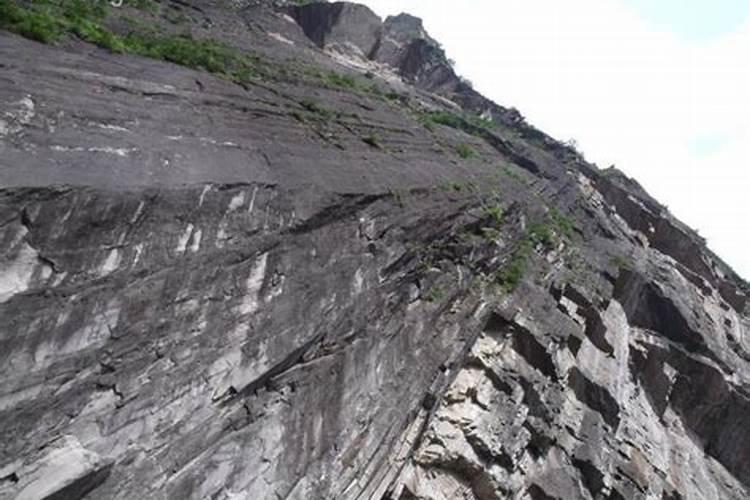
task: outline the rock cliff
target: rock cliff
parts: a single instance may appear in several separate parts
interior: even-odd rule
[[[750,493],[750,287],[706,247],[704,241],[622,173],[589,165],[578,152],[526,124],[519,112],[491,103],[456,75],[440,46],[413,16],[401,15],[382,21],[364,6],[342,3],[197,0],[141,1],[91,10],[73,2],[0,2],[0,399],[0,498],[232,499],[745,499]]]

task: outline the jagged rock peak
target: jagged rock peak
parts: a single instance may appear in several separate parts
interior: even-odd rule
[[[383,24],[381,20],[374,12],[364,5],[347,2],[333,2],[331,3],[311,3],[303,5],[290,7],[289,12],[302,28],[307,36],[320,47],[345,52],[352,52],[368,59],[380,40]]]
[[[513,123],[519,122],[520,116],[517,111],[503,108],[489,100],[473,89],[470,83],[455,72],[452,63],[438,41],[429,36],[420,18],[407,14],[388,17],[384,22],[366,6],[347,2],[313,3],[300,6],[291,6],[288,11],[309,38],[319,47],[333,54],[341,55],[356,67],[368,62],[373,62],[388,66],[407,82],[419,88],[448,98],[467,111],[492,117],[497,120]]]
[[[437,45],[437,42],[429,36],[423,25],[423,19],[406,13],[402,13],[394,16],[388,16],[384,22],[385,33],[389,36],[401,42],[408,42],[417,39],[425,39]]]
[[[384,22],[371,10],[363,5],[347,2],[335,2],[331,3],[311,3],[303,5],[292,5],[288,10],[307,35],[318,47],[387,64],[398,70],[402,70],[402,76],[413,79],[427,62],[415,57],[415,47],[425,44],[430,52],[429,61],[431,65],[448,63],[447,59],[438,42],[428,35],[420,18],[404,13],[386,18]],[[424,50],[417,49],[418,53],[426,58]]]

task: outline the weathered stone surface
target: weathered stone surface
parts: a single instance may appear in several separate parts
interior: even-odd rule
[[[310,39],[321,48],[347,53],[364,58],[369,58],[378,45],[382,30],[382,24],[378,16],[365,6],[346,2],[336,2],[332,3],[312,3],[305,5],[290,8],[291,14]]]
[[[575,152],[524,123],[519,114],[490,102],[464,84],[417,19],[404,14],[382,22],[364,7],[344,3],[292,6],[287,2],[186,2],[164,4],[191,13],[190,29],[256,55],[267,71],[244,87],[199,71],[68,42],[53,48],[0,32],[0,444],[0,498],[495,499],[745,499],[750,491],[750,323],[747,285],[717,258],[695,233],[675,219],[632,180],[587,164]],[[495,127],[424,125],[426,112],[489,112]],[[330,71],[358,78],[352,87],[329,82]],[[509,286],[509,268],[520,266],[518,287]],[[460,144],[472,148],[469,159],[455,153]]]
[[[437,47],[438,43],[431,38],[425,30],[421,19],[405,13],[386,18],[383,24],[382,31],[376,50],[371,56],[376,60],[385,63],[395,68],[401,68],[405,50],[408,50],[409,45],[419,40],[423,40]]]

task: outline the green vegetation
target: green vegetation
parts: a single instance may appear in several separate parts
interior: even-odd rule
[[[500,270],[496,274],[496,279],[503,289],[509,292],[515,290],[522,280],[528,269],[530,257],[533,253],[534,249],[538,244],[542,244],[546,248],[550,248],[554,238],[548,226],[541,224],[532,224],[528,230],[527,233],[513,253],[508,263]]]
[[[541,244],[546,250],[550,250],[554,248],[558,241],[556,233],[554,233],[552,228],[547,222],[539,222],[537,223],[533,223],[529,225],[527,233],[527,240],[535,247]]]
[[[332,85],[338,87],[354,90],[361,86],[357,82],[356,78],[351,75],[345,74],[341,74],[330,70],[326,77],[327,82]]]
[[[125,0],[124,4],[125,3],[137,9],[153,13],[159,11],[159,5],[156,1],[152,0]]]
[[[452,181],[446,183],[441,186],[443,190],[450,191],[461,192],[463,189],[468,187],[468,182],[462,182]]]
[[[428,291],[425,297],[426,301],[434,303],[435,302],[440,302],[444,297],[445,293],[440,286],[435,285]]]
[[[632,269],[633,265],[631,261],[627,258],[623,256],[618,255],[610,258],[610,264],[620,269]]]
[[[130,53],[171,62],[196,69],[201,69],[220,75],[237,82],[247,81],[256,74],[251,58],[222,43],[210,40],[195,39],[190,35],[163,35],[155,32],[135,31],[123,37],[112,32],[103,23],[109,11],[108,4],[105,0],[38,0],[26,6],[11,0],[0,0],[0,27],[44,43],[54,43],[66,35],[72,35],[114,52]],[[151,0],[134,0],[133,7],[149,10],[157,4]]]
[[[496,273],[496,280],[503,289],[508,292],[515,290],[522,280],[526,273],[529,259],[533,251],[533,245],[529,238],[524,238],[513,253],[508,263]]]
[[[372,147],[376,149],[382,149],[379,138],[376,135],[372,134],[370,135],[362,138],[362,141]]]
[[[453,113],[445,111],[439,111],[433,112],[424,115],[424,121],[434,124],[444,125],[452,128],[461,129],[465,122],[462,117]]]
[[[185,66],[225,75],[234,80],[243,81],[248,79],[254,75],[255,71],[249,59],[231,48],[221,43],[210,40],[195,39],[188,35],[172,35],[162,36],[154,34],[131,33],[122,39],[125,51],[156,59],[164,60]]]
[[[87,40],[87,36],[101,36],[100,29],[97,22],[106,16],[108,4],[102,0],[37,0],[26,7],[13,0],[0,0],[0,27],[17,33],[28,38],[45,43],[52,43],[60,39],[65,32],[73,33]]]
[[[434,111],[436,112],[425,113],[419,116],[419,120],[425,128],[431,132],[436,130],[436,125],[440,125],[450,127],[481,138],[487,137],[483,134],[488,130],[496,126],[494,122],[490,119],[483,118],[479,116],[467,114],[461,115],[447,111]],[[464,159],[470,158],[477,155],[467,144],[461,144],[455,148],[457,152]]]
[[[552,208],[549,213],[549,217],[552,223],[559,230],[562,235],[568,239],[570,239],[573,237],[574,227],[572,221],[567,217],[554,208]]]
[[[468,144],[462,143],[455,147],[457,153],[460,157],[464,159],[468,159],[476,156],[476,152]]]
[[[332,116],[332,112],[315,101],[310,99],[303,99],[300,103],[301,106],[308,111],[316,115],[320,118],[324,120],[328,120]]]
[[[46,12],[28,12],[19,9],[7,1],[0,2],[0,24],[4,28],[17,33],[27,38],[45,43],[50,43],[58,39],[61,35],[61,29],[56,20]]]
[[[491,219],[495,224],[500,225],[504,222],[504,211],[500,205],[493,205],[484,207],[483,211],[485,216]]]
[[[553,209],[548,214],[545,220],[529,224],[525,235],[511,256],[509,262],[495,274],[496,280],[505,291],[513,291],[520,283],[528,269],[529,261],[535,249],[541,245],[546,250],[552,250],[558,246],[561,236],[568,239],[572,237],[573,227],[572,222],[558,211]]]
[[[501,233],[498,229],[491,227],[482,227],[481,230],[483,236],[487,239],[491,241],[497,241],[500,237]]]
[[[308,76],[316,80],[321,81],[328,86],[371,96],[386,101],[406,98],[395,92],[384,92],[377,83],[364,81],[356,76],[350,74],[340,73],[334,71],[330,71],[323,73],[316,69],[308,69],[302,71]],[[375,76],[369,73],[365,76],[372,78]]]
[[[559,243],[561,238],[570,239],[573,237],[574,227],[570,219],[554,208],[550,209],[546,217],[543,221],[530,224],[528,228],[528,236],[530,240],[535,246],[541,244],[548,250],[554,249]]]
[[[515,180],[520,183],[527,184],[527,180],[518,173],[512,170],[508,167],[503,167],[502,171],[505,175],[514,180]]]
[[[441,125],[464,131],[475,136],[482,129],[490,129],[495,127],[495,123],[490,119],[486,119],[479,116],[467,114],[461,115],[447,111],[437,111],[424,114],[419,119],[427,129],[433,130],[435,125]]]
[[[435,132],[436,128],[434,122],[423,116],[419,118],[419,121],[424,127],[426,129],[430,132]]]

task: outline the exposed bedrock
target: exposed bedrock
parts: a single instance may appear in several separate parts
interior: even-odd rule
[[[748,409],[741,356],[712,356],[713,342],[696,350],[669,326],[717,333],[707,317],[697,323],[672,303],[668,326],[651,318],[668,299],[653,292],[633,292],[639,285],[664,290],[683,285],[683,300],[700,291],[678,274],[648,278],[623,269],[610,299],[596,298],[581,284],[544,287],[528,282],[512,295],[504,297],[471,276],[489,255],[480,244],[469,257],[448,241],[474,226],[479,207],[441,191],[414,191],[403,201],[388,195],[334,195],[254,184],[118,192],[72,188],[7,190],[2,199],[3,239],[8,250],[2,268],[18,277],[0,305],[3,376],[0,409],[4,441],[2,495],[83,495],[92,490],[104,498],[268,497],[276,494],[296,498],[507,498],[525,494],[532,498],[641,498],[678,492],[684,498],[742,498],[746,493],[748,435],[741,422]]]
[[[290,7],[290,13],[312,41],[321,48],[326,48],[346,52],[353,51],[355,55],[362,57],[369,58],[377,48],[382,31],[382,22],[367,6],[344,2],[334,2],[332,3],[310,3],[306,5]]]
[[[116,12],[175,34],[186,31],[247,55],[252,75],[241,78],[95,47],[73,35],[47,46],[2,30],[0,42],[0,499],[53,499],[550,500],[680,500],[747,499],[750,492],[750,324],[747,284],[705,246],[705,242],[620,172],[590,166],[578,152],[525,123],[519,112],[490,102],[454,73],[449,59],[418,18],[403,14],[382,21],[366,7],[345,3],[180,0],[143,11],[126,2]],[[129,31],[139,25],[117,18]]]
[[[65,478],[46,485],[61,496],[65,488],[96,488],[99,498],[174,498],[222,496],[321,498],[367,498],[386,489],[390,464],[405,460],[410,449],[406,434],[424,409],[423,399],[440,395],[442,374],[470,344],[485,306],[460,258],[443,260],[424,270],[421,251],[469,220],[450,197],[414,194],[405,210],[389,195],[317,195],[265,185],[207,185],[194,188],[116,192],[81,189],[8,190],[2,197],[3,241],[31,250],[34,260],[16,251],[2,264],[7,273],[19,267],[17,286],[7,291],[0,308],[3,377],[0,392],[3,478],[0,492],[9,497],[38,487],[40,469]],[[64,460],[49,458],[61,435],[70,436]],[[440,301],[424,298],[435,287],[446,291]]]
[[[574,355],[559,328],[552,327],[563,319],[543,315],[544,307],[519,315],[499,328],[485,329],[472,349],[466,365],[449,388],[416,453],[413,465],[402,472],[399,498],[695,498],[742,498],[746,491],[746,434],[741,428],[747,402],[743,388],[735,384],[731,375],[718,370],[710,360],[690,354],[667,338],[630,324],[621,305],[613,300],[601,315],[613,352],[605,353],[585,336]],[[710,389],[712,397],[698,396]]]

